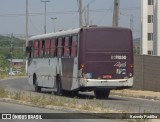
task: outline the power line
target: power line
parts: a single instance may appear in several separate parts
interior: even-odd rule
[[[38,32],[41,33],[43,32],[37,28],[33,23],[30,16],[29,15],[29,20],[32,26],[30,26]]]
[[[53,12],[49,11],[51,12],[46,12],[47,15],[56,14],[77,14],[80,12],[78,11],[55,11]],[[26,16],[26,14],[24,13],[18,13],[16,14],[0,14],[0,17],[17,17]],[[109,11],[113,12],[113,9],[109,8],[110,9],[92,9],[89,11],[94,13],[95,12],[104,12]],[[30,17],[31,16],[42,16],[43,15],[44,17],[44,13],[36,12],[38,13],[28,13]],[[120,10],[127,10],[125,11],[132,10],[138,10],[141,8],[137,7],[133,7],[131,8],[120,8]]]

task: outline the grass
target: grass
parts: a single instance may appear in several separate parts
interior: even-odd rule
[[[6,98],[7,94],[5,90],[5,89],[0,86],[0,97],[4,98],[5,96]]]
[[[9,74],[4,74],[0,73],[0,79],[4,79],[5,77],[9,77]]]
[[[5,90],[4,88],[0,87],[0,98],[11,98],[11,99],[19,101],[28,103],[34,105],[43,107],[50,106],[58,106],[68,108],[73,108],[81,110],[85,110],[95,112],[107,112],[109,111],[108,108],[105,108],[104,105],[96,100],[90,100],[86,99],[85,101],[80,103],[78,99],[76,97],[72,99],[69,99],[65,97],[61,96],[55,96],[44,94],[40,94],[34,93],[23,91],[15,91]]]
[[[15,100],[19,103],[30,105],[32,105],[47,108],[61,107],[64,108],[72,108],[80,110],[88,110],[85,112],[89,112],[94,113],[94,112],[99,113],[123,113],[123,111],[114,111],[109,109],[105,107],[103,103],[95,99],[91,100],[87,99],[85,101],[81,102],[76,97],[72,99],[67,98],[62,96],[61,97],[52,95],[44,94],[35,93],[24,91],[20,91],[22,90],[17,91],[5,90],[4,88],[0,87],[0,98],[12,98],[10,99]],[[151,122],[151,120],[147,119],[134,119],[128,120],[127,118],[126,122]]]

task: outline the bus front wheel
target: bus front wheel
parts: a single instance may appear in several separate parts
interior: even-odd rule
[[[97,89],[99,90],[94,90],[94,92],[96,99],[107,99],[109,97],[110,91],[111,90],[101,90]]]
[[[33,83],[35,88],[35,92],[41,92],[41,87],[38,86],[38,83],[36,75],[34,73],[33,79]]]

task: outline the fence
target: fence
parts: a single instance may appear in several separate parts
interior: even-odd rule
[[[133,89],[143,90],[156,91],[160,91],[160,57],[156,56],[140,55],[135,55],[134,58],[134,82]]]

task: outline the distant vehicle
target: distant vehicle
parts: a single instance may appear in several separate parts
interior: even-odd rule
[[[13,73],[18,74],[22,74],[22,72],[20,71],[13,71]]]
[[[10,73],[12,72],[9,72],[9,75],[13,75],[13,76],[16,75],[13,71],[12,74]]]
[[[19,75],[23,73],[20,71],[12,71],[12,75]],[[10,75],[11,75],[10,71],[9,74]]]
[[[123,28],[101,27],[85,27],[81,28],[53,33],[34,36],[29,39],[27,49],[26,47],[26,52],[28,59],[28,79],[30,84],[35,86],[35,91],[40,92],[42,88],[51,88],[56,90],[57,94],[61,95],[66,91],[71,91],[72,93],[76,93],[79,91],[94,91],[96,98],[108,98],[111,89],[122,89],[131,88],[133,84],[133,46],[132,33],[130,29]]]

